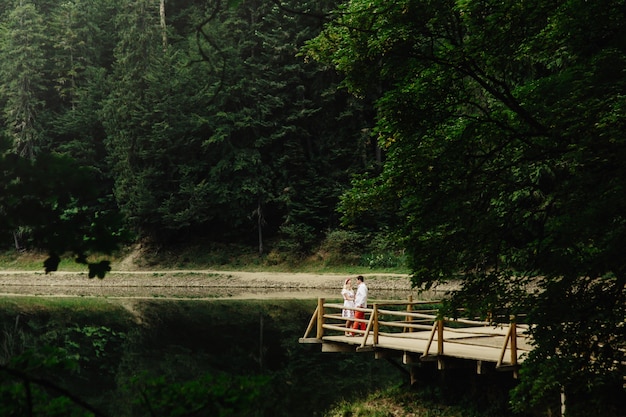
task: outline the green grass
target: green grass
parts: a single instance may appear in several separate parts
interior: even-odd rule
[[[352,399],[348,401],[343,401],[337,404],[325,414],[325,417],[388,417],[392,416],[397,417],[461,417],[469,415],[457,407],[442,405],[425,398],[420,393],[408,391],[406,388],[400,388],[396,387],[387,390],[379,391],[362,400],[358,399]]]
[[[368,265],[363,255],[359,260],[355,257],[339,257],[327,254],[317,254],[306,257],[298,257],[291,254],[282,254],[275,252],[258,256],[254,248],[238,246],[195,245],[159,251],[147,250],[136,256],[134,268],[145,270],[202,270],[207,269],[256,272],[263,271],[284,272],[335,273],[349,275],[371,273],[409,273],[409,269],[403,266],[388,267]],[[0,270],[43,271],[43,263],[48,254],[41,252],[24,252],[6,251],[0,254]],[[88,261],[110,260],[113,271],[120,268],[121,262],[132,253],[130,248],[126,248],[111,256],[91,256]],[[58,269],[62,271],[87,271],[86,266],[75,262],[71,254],[64,255]]]
[[[0,254],[0,269],[5,270],[30,270],[37,271],[43,269],[43,261],[46,257],[45,254],[37,252],[26,252],[6,251]]]
[[[267,254],[259,255],[253,247],[237,245],[220,245],[212,244],[207,246],[203,245],[194,245],[155,252],[149,252],[142,256],[139,265],[142,269],[204,269],[235,270],[255,272],[262,271],[290,272],[329,273],[354,274],[376,272],[397,273],[409,273],[409,269],[404,266],[398,267],[370,267],[370,263],[362,261],[367,257],[339,257],[333,254],[319,253],[304,257],[288,253],[280,253],[276,251],[271,251]]]
[[[70,297],[2,296],[0,300],[0,314],[4,317],[30,316],[52,311],[61,312],[55,315],[58,320],[62,320],[67,323],[86,322],[93,320],[95,316],[102,324],[115,327],[125,327],[134,320],[128,310],[113,301],[109,301],[103,298],[79,297]]]
[[[44,271],[44,261],[48,258],[48,254],[38,251],[17,252],[12,250],[0,253],[0,270],[36,271]],[[87,269],[85,265],[77,263],[72,255],[69,254],[62,257],[58,269],[65,271],[86,271]],[[88,259],[90,262],[94,262],[106,259],[117,261],[121,258],[119,254],[112,257],[108,257],[103,255],[99,256],[93,256]]]
[[[14,297],[16,296],[7,296],[5,297],[0,297],[0,308],[4,311],[32,310],[65,309],[85,310],[106,312],[120,308],[112,304],[102,298],[80,297],[48,297],[26,296]]]

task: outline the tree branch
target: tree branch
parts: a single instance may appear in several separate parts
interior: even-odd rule
[[[96,417],[108,417],[108,416],[68,390],[44,379],[34,377],[22,371],[11,368],[5,365],[0,365],[0,372],[4,372],[23,381],[27,386],[26,390],[31,416],[34,405],[32,402],[32,396],[30,386],[32,384],[54,391],[59,394],[66,397],[76,405],[92,413]]]

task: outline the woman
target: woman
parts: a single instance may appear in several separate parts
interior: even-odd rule
[[[344,301],[343,306],[347,308],[342,309],[342,317],[347,319],[346,324],[346,328],[350,328],[351,321],[350,319],[354,317],[354,310],[350,309],[354,307],[354,303],[355,295],[351,283],[351,278],[347,278],[344,283],[343,289],[340,291]],[[345,335],[350,336],[353,334],[346,331]]]

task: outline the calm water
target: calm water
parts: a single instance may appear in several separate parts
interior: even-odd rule
[[[118,286],[88,286],[18,285],[2,285],[0,289],[0,295],[68,296],[87,297],[130,298],[199,299],[311,299],[324,298],[329,301],[341,299],[338,291],[326,289],[296,288],[261,288],[213,287],[189,287],[179,286],[175,287],[155,286],[130,287]],[[415,290],[370,290],[369,298],[371,302],[378,300],[408,300],[409,296],[414,300],[439,300],[444,293],[440,291],[429,291],[421,293]]]

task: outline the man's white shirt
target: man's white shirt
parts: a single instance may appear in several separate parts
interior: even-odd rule
[[[355,298],[355,305],[356,307],[365,308],[367,304],[368,289],[365,283],[360,283],[357,288],[357,290]]]

